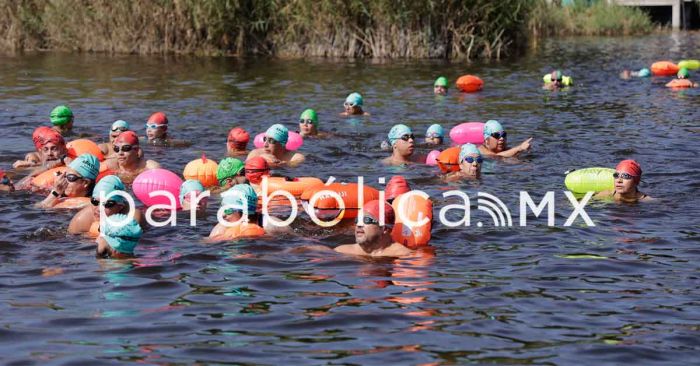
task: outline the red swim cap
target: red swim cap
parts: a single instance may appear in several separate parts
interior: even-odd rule
[[[231,129],[228,135],[228,142],[243,144],[243,143],[247,144],[249,141],[250,137],[249,133],[242,128],[238,127]]]
[[[636,161],[632,160],[623,160],[616,166],[616,171],[621,172],[627,173],[635,177],[638,182],[641,178],[642,174],[642,170],[640,165]]]
[[[364,204],[363,209],[364,214],[378,221],[380,220],[380,200],[374,200],[368,202]],[[394,211],[392,207],[388,202],[384,202],[383,208],[384,212],[384,221],[385,225],[393,225],[395,221],[395,216]]]
[[[53,143],[57,145],[65,145],[65,141],[62,136],[59,132],[49,127],[42,126],[35,129],[32,136],[33,142],[37,151],[41,149],[45,145],[49,143]]]
[[[385,199],[389,200],[393,199],[402,194],[410,191],[411,190],[407,182],[404,177],[399,175],[400,176],[393,176],[387,184],[385,191],[386,195]]]
[[[249,182],[255,184],[260,184],[264,175],[270,175],[270,168],[266,160],[262,156],[259,156],[249,159],[245,162],[245,175]]]
[[[168,120],[164,112],[154,112],[149,118],[147,122],[147,123],[160,124],[158,125],[168,124]]]
[[[125,131],[115,138],[114,143],[114,144],[121,143],[131,145],[139,145],[139,141],[138,137],[135,132],[131,131]]]

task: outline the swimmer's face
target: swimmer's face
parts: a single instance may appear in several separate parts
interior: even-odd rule
[[[197,202],[195,210],[199,212],[205,211],[208,205],[208,197],[201,197]],[[183,198],[182,206],[183,210],[188,211],[192,208],[192,201],[191,194],[187,193]],[[197,197],[203,192],[195,191]]]
[[[631,78],[631,71],[629,70],[623,70],[620,74],[620,78],[626,80]]]
[[[362,108],[358,105],[354,105],[348,102],[344,103],[344,110],[346,114],[355,115],[363,114]]]
[[[443,142],[442,137],[426,137],[425,140],[426,143],[432,145],[441,145]]]
[[[125,207],[125,203],[117,202],[113,200],[107,200],[102,202],[98,205],[94,205],[94,203],[92,207],[93,211],[93,216],[96,220],[100,220],[100,206],[104,207],[104,211],[106,216],[111,216],[115,214],[120,213]]]
[[[147,124],[146,134],[148,139],[148,140],[152,140],[160,138],[164,138],[167,132],[167,130],[168,126],[163,124]]]
[[[54,143],[49,142],[42,147],[40,152],[45,162],[51,162],[56,161],[66,154],[66,149],[65,145],[58,145]]]
[[[497,132],[492,134],[486,139],[484,145],[490,150],[497,153],[504,151],[507,147],[507,135],[504,130],[500,132]]]
[[[623,179],[624,172],[617,171],[618,175],[618,178],[615,178],[614,183],[616,192],[622,194],[630,194],[636,192],[638,183],[638,179],[632,177],[632,179]]]
[[[466,156],[464,160],[460,163],[460,168],[462,173],[467,176],[474,177],[479,177],[481,170],[482,158],[477,154],[471,154]]]
[[[70,168],[67,168],[63,175],[68,182],[64,194],[69,197],[82,197],[86,195],[88,189],[91,185],[92,181],[83,177],[74,170]]]
[[[139,161],[139,151],[140,147],[137,145],[129,144],[125,142],[121,142],[113,144],[113,148],[117,156],[117,161],[122,164],[131,164],[135,163]]]
[[[226,210],[223,215],[223,219],[229,223],[233,223],[237,222],[241,219],[243,215],[241,210]],[[225,212],[229,212],[228,214]]]
[[[361,246],[365,244],[372,244],[376,242],[380,239],[383,232],[384,228],[380,226],[376,219],[371,221],[375,221],[370,224],[366,224],[363,222],[358,222],[355,229],[355,236],[357,244]],[[365,215],[365,217],[369,217],[369,215]]]
[[[285,152],[285,146],[279,142],[271,138],[267,137],[265,137],[264,145],[263,147],[265,152],[266,152],[273,155],[282,154]]]
[[[435,86],[434,87],[434,94],[437,95],[446,95],[447,93],[447,88],[443,86],[439,86],[437,85]]]
[[[299,127],[300,135],[305,136],[311,135],[315,135],[317,134],[317,130],[315,126],[312,122],[311,120],[301,120],[299,124]]]
[[[127,131],[128,129],[125,127],[119,127],[115,130],[116,129],[112,129],[110,132],[109,138],[110,136],[110,142],[112,142],[123,132]]]
[[[415,139],[413,135],[405,135],[395,141],[393,149],[398,152],[399,155],[403,156],[407,156],[412,154],[414,150]]]

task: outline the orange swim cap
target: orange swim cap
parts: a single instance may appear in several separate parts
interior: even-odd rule
[[[53,143],[57,145],[65,145],[65,141],[60,133],[53,129],[49,127],[42,126],[35,129],[32,136],[33,142],[37,151],[41,149],[45,145],[49,143]]]
[[[410,191],[411,190],[407,182],[404,177],[399,175],[400,176],[393,176],[387,184],[385,191],[386,195],[386,199],[389,200],[393,199],[402,194]]]
[[[121,143],[132,145],[139,145],[139,141],[138,137],[135,132],[131,131],[125,131],[115,138],[114,143],[114,144]]]
[[[270,168],[267,162],[264,158],[259,156],[249,159],[245,163],[245,175],[249,182],[256,184],[260,184],[264,175],[270,175]]]
[[[147,122],[147,123],[160,124],[158,125],[168,124],[168,120],[164,112],[154,112],[149,118]]]
[[[641,178],[642,174],[642,170],[640,165],[636,161],[629,159],[631,160],[624,160],[619,163],[616,168],[616,171],[621,172],[627,173],[635,177],[638,182]]]
[[[364,204],[363,209],[364,215],[368,216],[378,221],[380,220],[380,200],[374,200],[368,202]],[[384,214],[384,221],[385,225],[393,225],[395,221],[395,216],[394,211],[392,207],[388,202],[384,202],[383,208]]]

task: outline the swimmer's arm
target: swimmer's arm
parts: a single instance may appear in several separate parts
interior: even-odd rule
[[[415,251],[412,250],[399,243],[394,243],[391,247],[391,249],[385,252],[384,255],[387,256],[391,256],[402,257],[409,256],[415,254]]]
[[[71,220],[68,227],[68,234],[78,234],[85,233],[89,231],[93,221],[94,220],[92,211],[92,207],[85,207],[78,212]]]
[[[344,254],[353,255],[359,255],[366,256],[367,254],[363,251],[361,250],[357,244],[345,244],[334,248],[334,251]]]
[[[24,160],[20,160],[16,161],[13,165],[13,168],[25,168],[32,167],[36,166],[40,164],[40,159],[37,155],[36,153],[32,152],[33,153],[29,153],[25,156]]]
[[[248,160],[250,159],[258,156],[261,155],[261,151],[260,153],[259,149],[253,149],[248,155],[246,158],[246,160]]]
[[[305,161],[305,157],[303,154],[299,153],[295,153],[291,160],[290,159],[289,166],[291,167],[295,167],[299,165]]]
[[[520,154],[521,153],[529,150],[531,146],[530,144],[533,138],[531,138],[533,137],[529,138],[519,145],[515,147],[499,153],[498,152],[497,156],[504,157],[514,157]]]
[[[609,198],[613,196],[613,191],[607,190],[599,192],[592,197],[599,199]]]
[[[313,245],[304,245],[297,247],[289,249],[285,252],[292,253],[300,253],[312,251],[325,252],[333,252],[334,250],[328,247],[321,245],[315,244],[311,244]]]
[[[147,160],[146,165],[146,169],[157,169],[161,167],[161,166],[158,162],[151,160]]]
[[[109,152],[109,147],[108,143],[102,143],[98,145],[98,147],[105,157]]]

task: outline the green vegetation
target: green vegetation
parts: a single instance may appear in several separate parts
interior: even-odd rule
[[[524,44],[528,35],[540,36],[574,34],[627,34],[649,31],[652,27],[648,18],[639,10],[608,5],[603,1],[590,7],[579,5],[564,7],[549,4],[544,0],[234,0],[0,0],[5,3],[0,9],[0,48],[16,50],[53,49],[98,52],[141,53],[183,53],[244,55],[259,54],[286,57],[320,56],[328,57],[405,58],[435,58],[468,59],[479,57],[498,58]]]

